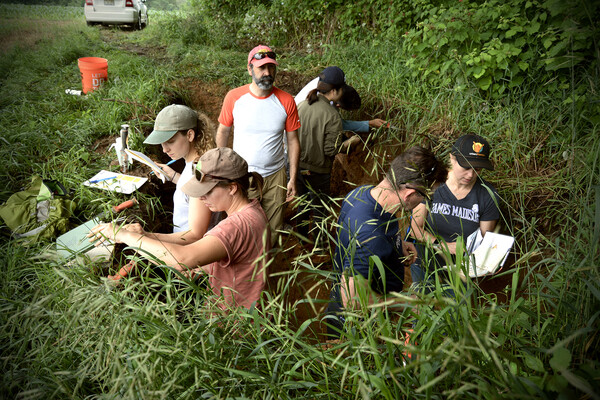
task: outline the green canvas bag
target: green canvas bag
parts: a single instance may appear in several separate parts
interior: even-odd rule
[[[12,194],[4,205],[0,205],[0,216],[17,238],[27,238],[32,241],[43,239],[51,239],[67,231],[69,223],[69,218],[73,213],[76,206],[74,202],[67,198],[67,192],[63,185],[54,180],[45,180],[38,176],[33,176],[30,184],[25,190]]]

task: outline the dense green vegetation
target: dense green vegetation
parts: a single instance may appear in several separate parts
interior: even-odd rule
[[[349,117],[381,117],[400,129],[374,132],[366,143],[378,168],[386,164],[386,150],[398,145],[429,144],[443,156],[458,132],[472,131],[491,139],[496,170],[486,176],[503,196],[503,229],[517,237],[515,262],[495,279],[507,283],[501,292],[487,293],[471,281],[454,302],[437,293],[425,296],[397,295],[404,311],[398,313],[382,306],[348,316],[349,331],[339,341],[327,343],[313,332],[323,314],[298,322],[294,316],[322,306],[313,289],[330,278],[328,268],[301,251],[287,271],[279,272],[279,284],[265,296],[262,310],[242,311],[225,320],[210,319],[202,310],[203,289],[166,270],[164,277],[148,272],[115,288],[103,278],[108,273],[106,265],[82,261],[67,267],[52,257],[52,243],[28,243],[15,239],[4,226],[1,231],[0,304],[0,398],[386,398],[598,398],[600,309],[600,120],[597,3],[589,1],[393,1],[256,1],[249,7],[236,0],[191,0],[178,11],[151,10],[149,26],[144,32],[85,26],[81,7],[58,7],[1,5],[0,109],[1,203],[25,185],[33,174],[60,180],[71,190],[78,207],[72,222],[85,220],[123,199],[121,195],[95,192],[79,184],[115,158],[95,148],[98,138],[117,135],[120,124],[129,123],[135,136],[149,132],[154,114],[174,99],[191,100],[191,89],[178,83],[190,78],[233,87],[248,81],[244,65],[249,48],[262,41],[273,45],[281,56],[280,76],[297,77],[299,88],[327,65],[339,65],[363,97],[363,108]],[[64,89],[80,87],[77,58],[93,55],[109,59],[109,82],[86,97],[65,95]],[[155,198],[140,198],[150,211],[162,212]],[[414,329],[409,346],[405,346],[406,327]],[[290,295],[301,285],[302,298]]]

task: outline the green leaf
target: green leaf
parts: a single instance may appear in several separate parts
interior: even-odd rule
[[[457,31],[459,32],[454,33],[453,38],[456,41],[461,42],[465,41],[469,37],[467,33],[462,31]]]
[[[568,385],[568,383],[566,379],[560,375],[551,375],[549,379],[548,378],[547,386],[549,390],[556,392],[562,392]]]
[[[588,288],[593,295],[599,300],[600,300],[600,289],[593,285],[595,284],[591,283],[593,282],[587,281],[585,282],[588,287]]]
[[[511,374],[516,375],[518,374],[518,368],[516,363],[514,362],[510,362],[509,366]]]
[[[526,30],[529,35],[532,35],[538,32],[540,27],[540,23],[536,21],[537,22],[532,22],[528,27],[527,25]]]
[[[560,53],[567,47],[569,40],[570,39],[566,39],[559,42],[549,50],[547,55],[551,58],[556,56]]]
[[[511,27],[511,29],[507,31],[505,35],[507,37],[505,38],[510,38],[516,34],[517,32],[513,29]]]
[[[569,366],[571,362],[571,355],[570,351],[563,347],[559,347],[554,353],[553,356],[550,360],[550,364],[552,368],[556,371],[561,371],[566,370]]]
[[[430,47],[425,43],[421,43],[415,46],[415,50],[418,52],[422,52],[425,48]]]
[[[525,363],[527,367],[537,372],[544,372],[544,365],[542,361],[538,358],[536,358],[532,356],[526,355],[525,358]]]
[[[529,68],[529,64],[526,62],[520,61],[518,64],[519,68],[523,71],[525,71]]]
[[[480,89],[484,90],[488,90],[491,84],[492,84],[492,79],[489,75],[482,78],[477,81],[477,85]]]
[[[571,4],[562,0],[549,0],[544,3],[545,8],[549,10],[551,15],[552,16],[556,16],[566,11],[567,8],[571,6]]]
[[[474,68],[473,74],[474,78],[478,79],[485,74],[486,70],[485,68],[478,66]]]
[[[542,43],[545,49],[547,49],[551,46],[555,39],[556,38],[545,38]]]
[[[518,86],[522,84],[524,80],[524,77],[520,75],[512,78],[509,84],[509,87],[514,87]]]

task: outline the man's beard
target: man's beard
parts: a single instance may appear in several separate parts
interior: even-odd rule
[[[262,90],[269,90],[273,87],[274,79],[273,77],[269,76],[267,76],[255,81],[258,87]]]
[[[261,90],[268,90],[272,89],[274,82],[275,76],[265,76],[259,79],[257,79],[254,73],[254,72],[253,68],[251,71],[253,80]]]

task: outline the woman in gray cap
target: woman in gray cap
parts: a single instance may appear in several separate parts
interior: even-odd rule
[[[486,232],[494,230],[500,217],[498,205],[498,195],[494,187],[479,176],[483,169],[493,170],[493,165],[489,157],[491,148],[487,140],[481,136],[470,134],[466,134],[458,138],[452,147],[450,156],[450,167],[447,179],[435,192],[429,204],[423,202],[413,210],[412,219],[412,234],[420,245],[417,246],[419,257],[415,263],[411,265],[412,282],[422,282],[426,275],[435,269],[435,257],[426,253],[426,248],[423,244],[435,244],[439,241],[446,242],[441,248],[447,248],[450,254],[456,254],[456,242],[458,237],[465,239],[479,228],[484,236]]]
[[[258,299],[265,285],[266,279],[266,269],[270,247],[270,234],[267,217],[260,205],[259,199],[248,200],[248,191],[251,185],[255,185],[258,193],[262,193],[262,177],[256,172],[249,173],[247,162],[231,149],[223,147],[210,150],[201,157],[194,171],[194,175],[182,188],[183,192],[193,198],[197,198],[209,209],[214,212],[224,211],[227,216],[199,240],[192,243],[171,243],[147,236],[139,224],[120,226],[114,223],[102,224],[94,228],[88,236],[99,244],[106,239],[119,243],[124,243],[143,252],[154,256],[156,264],[165,265],[192,276],[201,273],[208,273],[210,285],[214,295],[209,302],[222,310],[240,306],[250,308]]]
[[[182,192],[181,188],[193,175],[193,163],[205,152],[214,147],[214,127],[206,115],[195,111],[184,105],[173,104],[163,108],[156,117],[153,131],[143,143],[161,145],[163,151],[173,160],[184,159],[186,164],[182,172],[178,173],[166,164],[158,164],[167,180],[176,184],[176,188],[173,198],[173,232],[182,232],[200,230],[199,237],[206,231],[211,215],[205,208],[200,216],[193,216],[188,213],[190,200],[188,196]],[[200,221],[190,226],[190,218]]]

